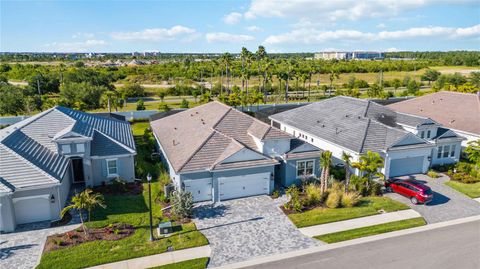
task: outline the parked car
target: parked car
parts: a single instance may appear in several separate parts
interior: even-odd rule
[[[394,179],[388,179],[385,183],[385,185],[387,192],[394,192],[402,195],[409,198],[412,203],[415,204],[421,203],[426,204],[433,200],[433,192],[429,187],[414,180],[404,180],[398,179],[392,178]]]

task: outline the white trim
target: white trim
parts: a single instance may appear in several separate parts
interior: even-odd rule
[[[107,177],[117,177],[119,176],[118,169],[118,158],[112,158],[110,159],[105,159],[106,163],[107,175]],[[115,167],[116,173],[110,173],[110,169],[109,164],[110,161],[115,161]]]
[[[310,161],[312,161],[313,162],[312,173],[311,175],[304,175],[307,176],[316,176],[315,171],[315,159],[305,159],[303,160],[297,160],[296,163],[295,177],[298,178],[302,176],[301,174],[299,177],[298,172],[298,163],[303,162],[305,162],[305,166],[304,171],[308,170],[307,169],[306,163]]]
[[[261,167],[269,167],[274,166],[279,164],[279,162],[277,161],[278,163],[275,163],[263,165],[254,165],[245,167],[231,168],[224,169],[208,170],[199,170],[200,173],[200,171],[205,172],[205,171],[213,173],[220,172],[235,170],[246,169],[251,169]],[[187,173],[195,173],[195,171],[191,171],[193,172],[184,172]],[[180,172],[179,174],[181,174]]]
[[[112,158],[123,158],[135,156],[135,154],[120,154],[118,155],[99,156],[90,156],[90,159],[98,160]]]
[[[45,194],[43,195],[27,196],[23,197],[13,198],[12,200],[14,204],[19,201],[32,199],[39,198],[44,198],[49,200],[50,198],[50,194]]]

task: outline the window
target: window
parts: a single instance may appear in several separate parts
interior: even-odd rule
[[[117,163],[117,159],[108,159],[107,161],[106,159],[107,165],[107,172],[108,176],[117,176],[118,174]]]
[[[310,160],[306,161],[297,161],[297,176],[309,175],[313,175],[314,171],[314,162],[313,160]]]
[[[76,144],[76,151],[77,153],[81,153],[85,152],[85,147],[83,143],[79,143],[81,144]]]
[[[449,156],[450,148],[450,146],[449,145],[445,145],[443,149],[443,157],[445,158]]]
[[[65,154],[71,153],[71,148],[70,144],[63,144],[62,146],[61,144],[61,149],[63,153],[67,153]]]
[[[423,139],[425,135],[425,131],[421,131],[421,138]]]
[[[456,147],[457,146],[453,145],[451,147],[450,157],[454,157],[455,155],[455,151]]]
[[[438,149],[437,157],[439,160],[442,156],[442,146],[439,146]]]
[[[427,138],[430,138],[431,134],[431,130],[428,130],[427,133]]]

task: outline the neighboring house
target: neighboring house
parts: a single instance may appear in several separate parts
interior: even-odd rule
[[[467,142],[480,139],[480,91],[476,94],[452,92],[450,91],[442,91],[430,94],[388,105],[390,109],[403,113],[423,117],[427,117],[432,119],[467,139],[462,142],[462,146],[466,146]]]
[[[134,156],[136,152],[133,136],[128,122],[103,117],[58,106],[31,117],[25,120],[0,130],[0,230],[5,232],[13,231],[18,224],[49,220],[57,220],[61,210],[65,205],[71,184],[79,184],[87,186],[92,186],[107,183],[114,178],[119,177],[129,181],[134,181]]]
[[[319,165],[318,161],[320,153],[318,149],[231,107],[218,102],[211,102],[206,104],[162,118],[151,122],[151,126],[164,162],[176,187],[191,192],[195,201],[217,201],[262,194],[269,194],[273,191],[275,183],[287,186],[297,182],[304,175],[318,176]]]
[[[433,165],[458,162],[461,149],[460,143],[464,138],[459,136],[454,132],[443,127],[431,119],[398,113],[388,108],[369,100],[340,96],[270,116],[272,124],[300,139],[308,142],[323,150],[331,150],[335,163],[342,163],[341,158],[343,150],[353,156],[352,162],[358,161],[360,156],[368,151],[378,152],[386,160],[382,173],[389,177],[419,173],[426,173],[429,167]]]

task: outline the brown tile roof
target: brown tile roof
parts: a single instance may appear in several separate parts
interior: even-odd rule
[[[289,138],[289,135],[226,105],[215,101],[163,118],[151,122],[151,126],[154,133],[166,154],[168,159],[176,172],[194,171],[216,169],[220,167],[230,167],[250,165],[256,165],[259,161],[248,161],[236,165],[232,163],[227,166],[218,163],[244,148],[248,148],[252,150],[257,151],[253,136],[259,139],[267,138]],[[270,164],[277,162],[269,159]]]
[[[452,129],[480,135],[480,96],[476,94],[461,93],[446,91],[442,91],[419,97],[388,105],[388,107],[399,112],[430,118],[443,125],[444,127]]]

